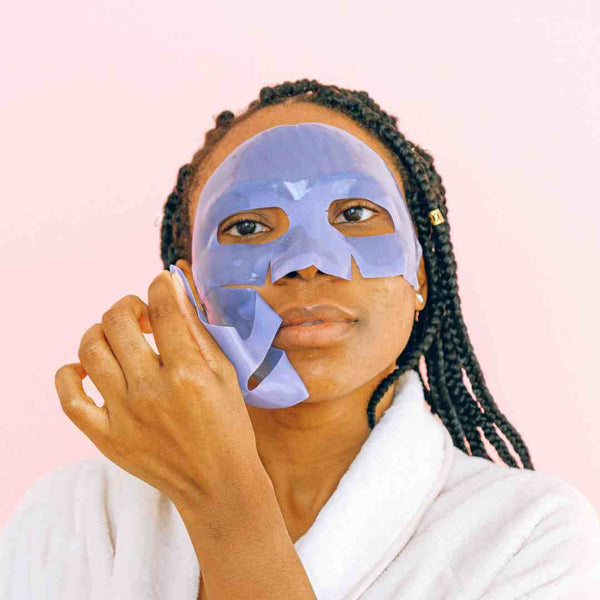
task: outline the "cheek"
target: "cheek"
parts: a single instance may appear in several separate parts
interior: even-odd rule
[[[365,366],[375,375],[392,364],[405,348],[411,333],[414,321],[414,304],[406,287],[412,290],[409,285],[387,284],[380,286],[373,286],[369,295],[369,308],[355,341],[359,344],[357,350],[362,356]]]

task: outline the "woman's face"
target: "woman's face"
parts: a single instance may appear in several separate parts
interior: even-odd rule
[[[269,271],[264,286],[229,286],[254,288],[278,315],[290,307],[331,304],[352,314],[355,319],[340,338],[307,345],[279,335],[274,340],[272,345],[285,350],[288,358],[306,385],[310,396],[303,402],[316,402],[347,394],[363,386],[375,388],[381,378],[394,370],[396,359],[405,347],[410,335],[416,310],[421,310],[426,300],[426,279],[424,261],[420,263],[418,276],[423,303],[416,299],[416,292],[402,276],[363,278],[353,258],[351,281],[320,272],[315,266],[292,272],[272,283]],[[194,223],[198,198],[207,179],[229,153],[246,140],[264,130],[278,125],[308,122],[321,122],[344,129],[368,145],[382,157],[392,172],[404,195],[403,183],[388,150],[374,137],[349,118],[324,107],[308,103],[288,102],[284,104],[264,108],[231,129],[212,151],[197,177],[190,198],[190,223]],[[219,225],[218,239],[221,244],[251,243],[256,244],[266,243],[282,235],[288,228],[288,219],[282,209],[264,208],[237,213]],[[353,236],[377,235],[394,231],[393,223],[389,214],[376,204],[362,201],[366,208],[351,208],[357,200],[347,199],[333,203],[329,211],[329,222],[344,235]],[[183,259],[176,264],[185,271],[189,281],[193,281],[191,266]],[[240,219],[246,222],[231,227],[231,222]],[[251,379],[249,388],[257,383]]]

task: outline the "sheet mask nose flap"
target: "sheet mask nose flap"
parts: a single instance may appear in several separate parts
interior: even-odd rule
[[[422,253],[405,199],[385,161],[369,146],[345,130],[323,123],[301,123],[293,125],[280,125],[263,131],[240,144],[221,162],[206,181],[198,199],[192,238],[192,272],[198,293],[207,309],[208,319],[201,318],[235,368],[245,401],[251,405],[267,408],[281,408],[293,405],[309,397],[304,383],[289,361],[286,352],[271,345],[282,320],[255,289],[225,287],[231,285],[264,286],[271,265],[271,285],[292,272],[314,265],[323,273],[350,281],[353,257],[363,278],[401,276],[414,287],[418,287],[417,272]],[[385,209],[393,221],[394,231],[380,235],[351,236],[342,234],[329,218],[332,201],[362,197]],[[281,209],[287,216],[289,229],[267,242],[260,242],[260,235],[245,243],[241,235],[229,234],[226,244],[219,241],[219,229],[226,218],[235,214],[274,207]],[[261,381],[251,391],[247,384],[253,374]],[[241,218],[256,221],[256,217],[249,215]]]
[[[333,273],[347,280],[351,280],[351,266],[350,257],[346,250],[345,238],[336,229],[331,232],[323,232],[322,227],[316,226],[312,230],[314,235],[309,235],[304,228],[296,227],[289,231],[285,240],[281,242],[280,251],[271,262],[271,281],[275,282],[289,273],[313,265],[323,272]],[[339,238],[337,243],[332,238],[328,247],[324,247],[321,241],[319,233]],[[326,226],[331,229],[331,224]]]

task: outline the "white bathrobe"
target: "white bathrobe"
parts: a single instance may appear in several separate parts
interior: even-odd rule
[[[600,600],[600,520],[587,498],[572,484],[544,473],[514,468],[469,455],[455,447],[445,427],[429,410],[417,371],[409,371],[399,379],[391,406],[385,412],[309,530],[294,545],[319,600],[411,600],[424,599],[465,600]],[[27,491],[0,536],[0,599],[5,600],[197,600],[200,572],[195,552],[179,513],[168,497],[101,456],[57,468],[37,480]]]

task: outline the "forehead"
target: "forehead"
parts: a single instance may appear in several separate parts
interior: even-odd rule
[[[191,190],[189,211],[190,223],[193,223],[199,196],[206,182],[214,171],[232,151],[248,139],[265,130],[279,125],[318,122],[333,125],[345,130],[372,148],[386,163],[404,195],[405,190],[392,153],[383,145],[381,141],[350,118],[325,107],[308,102],[293,102],[289,100],[285,103],[269,106],[261,109],[229,130],[213,149],[205,160]]]

